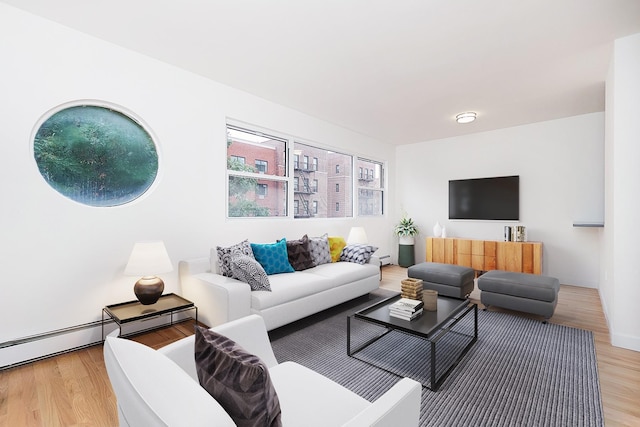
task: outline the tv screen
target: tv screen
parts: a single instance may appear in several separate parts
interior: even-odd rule
[[[449,219],[490,220],[519,220],[519,176],[508,176],[504,177],[498,177],[458,180],[449,180]]]

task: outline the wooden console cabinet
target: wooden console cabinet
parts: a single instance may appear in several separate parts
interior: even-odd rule
[[[500,270],[538,274],[542,274],[542,242],[512,242],[449,238],[442,238],[428,237],[426,244],[426,261],[459,265],[469,267],[479,271]]]

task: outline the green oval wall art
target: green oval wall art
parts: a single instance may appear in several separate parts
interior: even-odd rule
[[[138,198],[150,188],[158,175],[158,152],[151,136],[138,122],[121,112],[100,105],[78,105],[62,109],[49,116],[39,127],[34,138],[34,157],[41,174],[51,187],[64,196],[85,205],[101,207],[122,205]]]

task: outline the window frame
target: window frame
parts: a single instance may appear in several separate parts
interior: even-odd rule
[[[263,173],[256,168],[256,172],[234,171],[227,170],[226,179],[228,195],[231,176],[254,178],[262,182],[270,181],[284,184],[273,188],[278,192],[265,191],[270,197],[282,197],[286,202],[286,214],[281,214],[262,216],[230,216],[230,197],[226,201],[226,219],[284,218],[289,219],[345,219],[363,216],[369,217],[373,216],[380,217],[385,215],[387,165],[386,161],[368,159],[354,153],[309,141],[279,132],[264,130],[258,126],[235,122],[227,119],[226,128],[261,136],[284,143],[283,156],[283,166],[276,163],[269,175],[269,161],[262,160],[267,168]],[[343,201],[351,204],[349,216],[333,215],[320,211],[317,193],[327,198],[323,203],[323,209],[328,208],[331,201],[329,197],[330,192],[325,195],[321,193],[327,190],[331,182],[331,176],[336,176],[352,190],[345,193]],[[322,172],[319,168],[319,157],[313,156],[313,152],[306,154],[296,146],[299,145],[345,156],[335,166],[335,175],[329,170]],[[382,176],[379,189],[362,186],[360,181],[364,177],[369,178],[371,167],[364,168],[358,161],[368,161],[380,165]],[[360,189],[374,192],[379,198],[379,212],[372,214],[361,214]],[[312,176],[304,177],[303,172],[320,172],[326,174],[320,190],[320,181]],[[345,212],[340,200],[334,204],[336,213]],[[300,216],[302,202],[306,203],[307,208],[303,216]],[[341,174],[342,166],[348,167],[350,171]],[[336,182],[336,193],[341,193],[340,184]],[[299,176],[306,178],[306,184],[300,181]],[[296,196],[297,193],[304,193],[305,198]],[[256,167],[260,159],[255,159]],[[283,175],[276,175],[284,170]],[[371,179],[376,175],[371,172]],[[258,191],[254,194],[258,197]]]
[[[359,217],[377,217],[384,216],[386,211],[385,207],[386,201],[386,181],[387,177],[386,162],[376,160],[360,156],[357,156],[356,162],[360,163],[357,167],[364,168],[364,172],[363,176],[359,176],[356,187],[355,196],[357,200],[356,215]],[[379,212],[370,213],[362,212],[361,209],[367,200],[372,200],[375,205],[379,206]],[[369,183],[376,183],[375,166],[371,167],[371,164],[379,165],[380,171],[379,184],[375,187],[361,184],[362,182]],[[365,199],[362,198],[361,191],[366,194]],[[361,162],[365,162],[370,165],[362,165]]]

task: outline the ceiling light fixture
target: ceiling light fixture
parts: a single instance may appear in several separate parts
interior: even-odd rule
[[[476,118],[476,113],[474,112],[464,112],[466,113],[461,113],[457,115],[456,116],[456,122],[462,124],[469,123],[473,122]]]

